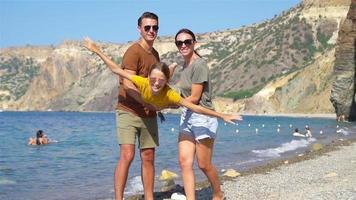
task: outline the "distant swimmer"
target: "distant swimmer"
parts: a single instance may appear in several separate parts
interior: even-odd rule
[[[312,134],[309,126],[305,126],[305,130],[306,130],[305,136],[311,138],[312,136]]]
[[[307,136],[300,133],[299,132],[298,128],[296,128],[293,134],[293,136],[298,137],[305,137]]]
[[[49,141],[47,137],[43,132],[42,130],[38,130],[36,134],[36,138],[31,138],[33,137],[29,138],[28,146],[29,145],[44,145],[49,143]]]

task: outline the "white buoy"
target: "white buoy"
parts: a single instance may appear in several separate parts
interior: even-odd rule
[[[339,128],[339,125],[337,125],[336,128]]]
[[[280,132],[280,130],[281,129],[277,128],[277,132]]]
[[[176,130],[173,128],[171,128],[171,131],[174,132]]]
[[[289,127],[292,128],[292,124],[289,124]]]
[[[255,130],[257,134],[259,130],[259,129],[257,127]]]
[[[320,130],[320,134],[323,134],[323,132],[324,131]]]
[[[235,132],[238,133],[239,133],[239,130],[237,128]]]
[[[227,124],[228,123],[224,123],[225,127]]]
[[[279,125],[278,123],[278,127],[281,127],[280,123]]]
[[[248,127],[251,127],[251,124],[248,124]]]
[[[262,127],[265,127],[264,123],[263,125],[262,123]]]

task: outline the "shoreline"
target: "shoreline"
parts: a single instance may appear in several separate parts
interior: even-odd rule
[[[293,117],[300,118],[298,117],[309,118],[329,118],[337,120],[336,119],[336,114],[334,113],[313,113],[309,114],[303,113],[283,113],[267,114],[263,114],[249,113],[245,113],[241,115],[254,116],[259,116],[276,117]]]
[[[238,114],[248,116],[257,116],[278,117],[295,117],[314,118],[334,118],[336,121],[336,114],[334,113],[252,113],[246,112],[244,113],[235,113]],[[49,111],[47,110],[3,110],[0,112],[38,112],[51,113],[58,112],[79,113],[115,113],[115,110],[111,111],[78,111],[72,110],[74,111],[54,110]],[[165,109],[161,111],[164,114],[180,114],[180,113],[179,109]]]
[[[280,193],[280,188],[297,187],[294,185],[284,185],[286,180],[294,181],[294,179],[308,179],[303,171],[303,167],[308,167],[311,162],[317,162],[317,167],[313,169],[308,170],[316,173],[320,171],[320,168],[325,168],[324,164],[327,165],[332,165],[335,163],[319,163],[322,158],[333,157],[329,154],[340,154],[344,155],[345,148],[352,148],[356,149],[356,139],[339,140],[333,140],[330,144],[323,145],[322,149],[313,151],[311,147],[305,152],[303,154],[286,157],[271,161],[265,164],[247,169],[243,171],[238,171],[241,175],[234,178],[222,176],[219,171],[220,181],[224,192],[227,199],[280,199],[282,196],[289,195]],[[211,190],[209,182],[206,180],[201,182],[196,183],[196,194],[197,199],[211,199]],[[176,188],[167,192],[155,192],[154,199],[170,199],[171,194],[175,192],[184,193],[182,186],[176,184]],[[277,179],[274,184],[267,183],[262,187],[275,187],[279,188],[277,192],[267,191],[261,188],[261,179],[268,182],[274,179]],[[294,172],[298,172],[297,177],[294,177],[295,173],[288,172],[288,177],[280,177],[276,178],[276,174],[284,172],[288,167],[293,168]],[[342,164],[348,165],[353,164],[355,170],[356,168],[356,150],[353,155],[354,156],[353,163],[348,160],[343,160],[343,156],[339,156]],[[128,200],[138,200],[143,199],[142,193],[127,197]],[[330,172],[329,177],[337,176],[338,173]],[[356,196],[356,184],[355,182],[354,193]],[[287,198],[281,198],[284,199],[289,199],[293,197],[291,195]],[[259,180],[257,181],[251,181],[251,178]],[[293,199],[306,199],[302,198],[296,197]],[[271,176],[274,178],[268,178],[265,176]],[[356,169],[355,171],[355,181],[356,182]],[[298,182],[298,186],[303,185]],[[249,187],[245,186],[247,182]],[[280,183],[280,187],[276,185]],[[324,177],[317,177],[319,179]],[[306,185],[310,184],[308,181]],[[351,199],[349,197],[344,199]],[[299,192],[306,194],[300,191]]]
[[[225,181],[222,187],[225,192],[227,199],[354,199],[356,196],[356,139],[350,139],[348,140],[337,140],[325,146],[320,150],[315,151],[311,150],[306,152],[303,156],[295,156],[291,158],[277,161],[262,167],[253,169],[240,178],[235,179],[231,181]],[[288,160],[288,163],[284,162]],[[239,191],[236,191],[237,187]]]

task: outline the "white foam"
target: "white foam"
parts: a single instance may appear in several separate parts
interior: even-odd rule
[[[259,162],[263,161],[264,160],[260,158],[252,159],[254,158],[247,160],[245,161],[241,161],[237,163],[240,165],[247,164]]]
[[[58,143],[58,141],[53,139],[49,139],[49,143]]]
[[[349,135],[349,132],[346,130],[347,128],[344,129],[343,128],[339,129],[335,132],[338,133],[342,134],[346,136],[347,135]]]
[[[130,179],[129,178],[128,193],[134,194],[141,193],[143,192],[143,187],[142,183],[141,176],[136,176],[134,177]]]
[[[16,184],[16,182],[8,179],[2,178],[0,178],[0,185],[11,185]]]
[[[287,143],[283,143],[281,146],[274,148],[265,149],[261,150],[252,150],[253,153],[257,154],[258,157],[280,157],[281,154],[286,152],[295,150],[302,147],[305,147],[312,142],[316,141],[316,139],[312,138],[311,138],[307,140],[306,139],[298,140],[293,140]]]

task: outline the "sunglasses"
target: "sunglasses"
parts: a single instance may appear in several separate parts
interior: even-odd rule
[[[164,79],[154,78],[150,77],[150,79],[149,77],[150,83],[154,83],[159,82],[157,83],[162,84],[167,81]]]
[[[175,42],[176,46],[179,47],[181,47],[184,43],[187,47],[188,46],[192,45],[193,41],[193,39],[187,39],[183,41],[178,41],[180,40],[176,41]]]
[[[148,25],[144,26],[145,33],[146,32],[147,32],[151,30],[151,27],[153,31],[157,32],[159,28],[159,26],[157,25],[149,26],[151,25]]]

